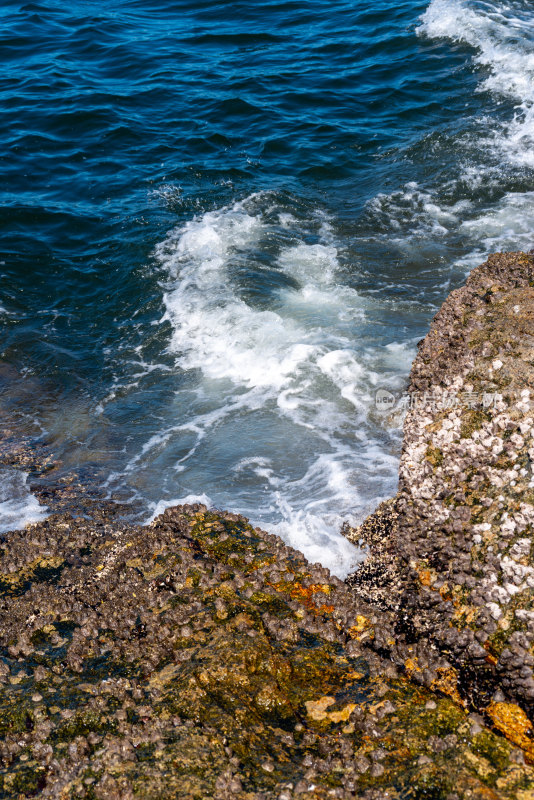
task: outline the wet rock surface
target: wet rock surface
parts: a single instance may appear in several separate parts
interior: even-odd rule
[[[534,501],[534,409],[534,257],[520,253],[497,254],[472,272],[465,286],[451,294],[436,317],[412,367],[410,390],[411,403],[405,422],[399,493],[350,535],[366,539],[372,552],[362,571],[349,579],[356,597],[378,604],[390,618],[388,653],[415,681],[447,691],[470,707],[484,712],[494,725],[533,754],[534,684],[534,557],[533,547]]]
[[[415,684],[368,646],[381,635],[382,615],[355,601],[347,587],[285,545],[236,515],[208,512],[202,505],[169,509],[148,528],[121,526],[115,520],[74,518],[64,513],[5,537],[0,550],[0,797],[99,798],[345,798],[530,798],[534,789],[534,769],[525,763],[524,753],[448,698]]]

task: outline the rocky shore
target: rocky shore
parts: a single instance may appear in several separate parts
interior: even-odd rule
[[[249,800],[291,800],[301,798],[456,800],[472,798],[534,798],[534,559],[531,550],[534,515],[534,415],[529,398],[534,378],[534,257],[520,254],[496,255],[472,273],[465,287],[451,294],[434,321],[413,365],[398,494],[348,537],[365,542],[370,552],[362,568],[345,583],[241,517],[196,506],[172,507],[147,527],[127,525],[113,506],[77,489],[76,482],[53,489],[53,477],[35,483],[54,512],[46,521],[4,535],[0,543],[0,798],[239,798]],[[50,469],[47,453],[37,453],[6,435],[0,449],[3,461],[46,475]]]
[[[514,716],[525,725],[525,735],[516,738],[534,753],[529,732],[534,710],[534,559],[532,531],[534,520],[534,295],[534,259],[530,254],[496,254],[472,272],[465,286],[451,294],[436,317],[414,363],[409,390],[413,402],[406,416],[398,495],[349,536],[361,536],[369,542],[371,554],[363,570],[349,580],[357,596],[391,612],[391,631],[381,645],[398,664],[403,664],[415,680],[433,686],[445,670],[452,687],[467,705],[485,710],[497,727],[505,727],[504,717]]]

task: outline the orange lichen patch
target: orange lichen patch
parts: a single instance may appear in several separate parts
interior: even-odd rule
[[[374,630],[371,621],[363,615],[357,615],[356,618],[355,624],[348,629],[348,632],[351,638],[359,640],[370,636],[374,636]]]
[[[474,607],[464,606],[460,606],[455,611],[452,618],[459,629],[470,626],[474,622],[475,622],[481,610]]]
[[[290,594],[296,599],[302,596],[311,598],[315,593],[321,592],[327,595],[331,593],[331,587],[326,584],[312,584],[308,586],[304,586],[300,583],[294,583]]]
[[[307,701],[305,704],[307,713],[312,719],[320,721],[326,718],[326,709],[335,703],[335,698],[332,696],[324,696],[315,701]]]
[[[486,712],[497,729],[502,733],[513,743],[517,745],[524,750],[530,762],[534,761],[534,729],[532,724],[523,710],[515,704],[504,702],[493,702],[486,708]]]
[[[318,606],[314,602],[314,595],[320,592],[327,595],[331,593],[331,587],[327,584],[313,584],[306,586],[299,582],[288,584],[283,582],[273,583],[266,582],[271,586],[278,591],[284,592],[288,592],[291,598],[300,602],[309,611],[315,614],[331,614],[334,610],[334,606],[330,604],[322,604]]]
[[[485,641],[483,645],[484,649],[486,649],[487,653],[486,658],[486,662],[492,665],[496,665],[498,663],[498,659],[494,653],[492,645],[489,641]]]
[[[417,659],[408,658],[405,662],[404,666],[409,676],[415,672],[419,672],[422,670],[417,663]]]
[[[460,695],[458,689],[458,673],[454,668],[450,667],[451,668],[438,668],[437,671],[438,677],[432,681],[431,688],[436,691],[439,691],[448,696],[458,704],[466,708],[466,704]]]
[[[420,571],[419,570],[418,575],[420,583],[425,586],[431,586],[435,582],[436,578],[436,573],[433,571],[428,569],[424,569]]]
[[[308,701],[305,703],[307,714],[312,720],[320,722],[326,720],[336,723],[343,722],[347,722],[352,712],[356,707],[356,704],[349,704],[339,711],[328,712],[327,709],[335,703],[335,698],[331,696],[324,696],[315,701]]]

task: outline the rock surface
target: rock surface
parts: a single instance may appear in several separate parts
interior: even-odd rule
[[[208,512],[204,506],[170,508],[146,529],[61,515],[7,536],[0,551],[0,797],[85,798],[241,798],[246,800],[301,798],[444,798],[532,798],[534,790],[534,769],[524,763],[524,754],[450,699],[411,682],[368,646],[380,634],[382,616],[355,602],[348,588],[325,570],[235,515]]]
[[[449,693],[482,712],[533,755],[534,685],[534,474],[534,257],[520,253],[496,254],[472,272],[465,286],[449,295],[421,346],[411,372],[410,403],[405,423],[398,496],[384,505],[350,537],[366,539],[372,552],[361,572],[349,579],[356,596],[390,611],[390,643],[381,643],[398,665],[403,665],[416,681],[436,687],[441,672],[449,674]]]

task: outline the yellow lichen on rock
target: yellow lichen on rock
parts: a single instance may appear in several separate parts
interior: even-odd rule
[[[313,720],[319,722],[327,720],[334,723],[347,722],[351,714],[357,706],[353,703],[347,704],[342,710],[328,712],[327,709],[335,703],[335,698],[331,696],[324,696],[315,701],[307,701],[305,704],[308,716]]]
[[[305,704],[307,713],[310,718],[317,721],[322,721],[326,716],[326,709],[335,703],[335,698],[331,696],[324,696],[315,701],[307,701]]]
[[[505,702],[493,702],[487,707],[486,712],[497,729],[506,736],[509,740],[523,749],[527,755],[530,761],[534,760],[534,729],[525,712],[516,704]]]
[[[357,615],[355,619],[355,624],[354,624],[348,628],[348,633],[352,639],[360,640],[371,637],[374,635],[373,627],[371,621],[366,617],[362,615]]]
[[[437,673],[438,677],[431,683],[431,688],[437,691],[444,693],[460,705],[466,708],[466,703],[462,698],[458,690],[458,673],[454,668],[450,667],[451,668],[437,668]]]

